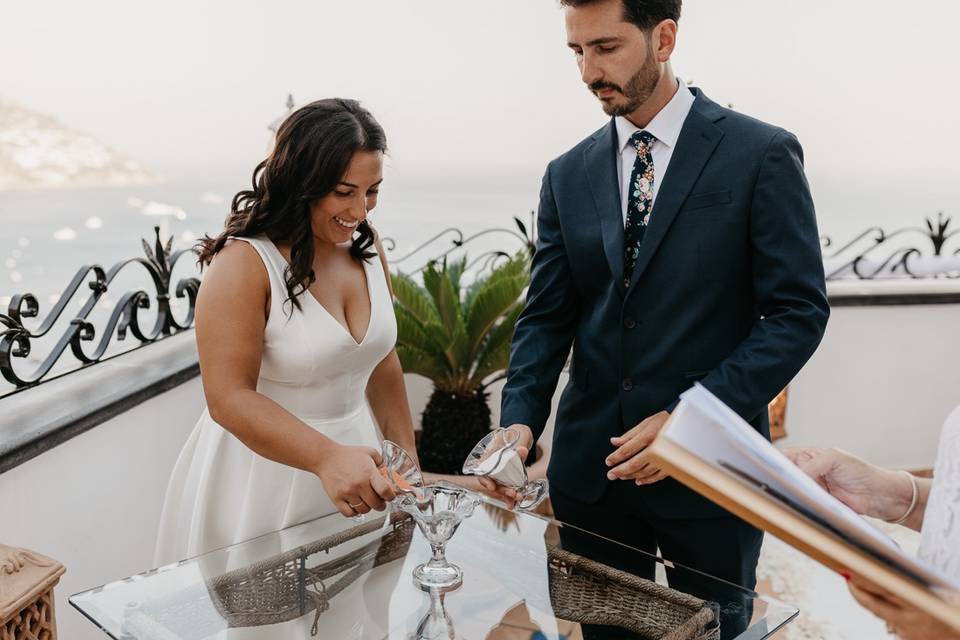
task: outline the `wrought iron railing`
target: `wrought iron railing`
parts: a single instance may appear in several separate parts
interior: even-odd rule
[[[951,218],[939,212],[936,222],[928,217],[925,221],[925,227],[906,227],[890,232],[878,227],[871,227],[836,249],[833,240],[828,236],[821,237],[827,280],[853,279],[868,280],[891,277],[922,278],[934,277],[943,278],[960,278],[960,229],[951,230]]]
[[[172,250],[172,237],[164,244],[160,238],[159,227],[155,227],[155,242],[153,247],[143,240],[144,257],[136,257],[118,262],[108,270],[97,264],[84,265],[78,269],[71,281],[49,311],[39,320],[41,309],[37,296],[29,292],[12,296],[6,313],[0,312],[0,373],[12,387],[0,390],[1,398],[118,355],[114,347],[131,333],[140,343],[125,352],[165,338],[192,327],[200,280],[195,277],[180,278],[172,292],[172,270],[184,255],[194,255],[192,249]],[[481,239],[499,236],[532,253],[536,241],[532,212],[529,225],[514,217],[516,229],[504,227],[492,228],[468,235],[455,228],[446,229],[401,255],[388,255],[396,250],[396,243],[388,237],[383,240],[390,265],[407,272],[419,271],[432,261],[441,260],[459,251],[482,245]],[[142,288],[125,292],[113,306],[109,318],[97,328],[89,317],[120,272],[133,263],[141,265],[149,275],[156,293],[152,295]],[[511,254],[503,246],[471,255],[467,268],[482,271],[492,268]],[[54,337],[58,327],[63,327],[62,333],[39,364],[26,362],[38,340]],[[186,298],[187,308],[179,321],[171,308],[171,297]],[[85,295],[84,283],[91,292],[72,318],[68,309],[71,303]],[[155,304],[156,316],[151,327],[147,327],[142,312]],[[76,358],[78,367],[64,367],[68,350]]]
[[[28,327],[24,319],[39,318],[40,306],[36,296],[28,292],[12,296],[6,314],[0,313],[0,372],[14,388],[0,395],[4,397],[54,378],[112,357],[111,348],[131,333],[143,346],[188,329],[193,325],[196,298],[200,282],[197,277],[186,277],[177,282],[173,294],[177,298],[186,298],[187,309],[181,321],[175,317],[171,308],[172,270],[184,255],[195,256],[192,249],[172,250],[172,237],[163,245],[158,227],[154,227],[155,243],[152,248],[146,240],[142,240],[145,256],[120,261],[108,270],[97,264],[84,265],[80,268],[52,308],[34,327]],[[136,289],[123,293],[100,330],[100,340],[88,351],[98,332],[89,316],[118,274],[127,267],[138,263],[148,272],[156,291],[153,295],[142,289]],[[62,325],[61,317],[70,319],[59,338],[41,363],[26,373],[19,371],[27,366],[26,359],[31,353],[33,341],[55,335],[54,328]],[[91,292],[72,318],[66,310],[81,290],[85,283]],[[68,348],[79,363],[78,367],[58,373],[56,367]],[[142,326],[148,321],[142,311],[150,308],[155,299],[156,315],[152,326]]]
[[[960,279],[960,228],[952,227],[952,219],[940,212],[935,221],[927,217],[924,226],[905,227],[889,232],[880,227],[870,227],[843,244],[836,243],[831,236],[820,236],[828,280],[852,279],[869,280],[891,277]],[[396,255],[396,242],[391,238],[383,238],[390,266],[406,273],[418,273],[430,262],[437,261],[466,250],[481,239],[499,236],[510,241],[515,241],[532,252],[536,244],[535,227],[535,214],[531,212],[529,226],[518,218],[514,218],[516,229],[501,227],[488,229],[469,235],[455,227],[445,229],[405,253]],[[476,268],[482,271],[492,268],[499,261],[510,254],[502,249],[486,249],[471,257],[466,269]]]
[[[34,324],[24,320],[40,317],[39,299],[29,292],[12,296],[6,313],[0,313],[0,373],[13,387],[9,391],[0,390],[0,398],[114,356],[111,348],[131,334],[144,346],[192,327],[199,283],[197,276],[179,279],[173,291],[172,271],[184,254],[193,256],[193,249],[172,250],[172,237],[163,244],[156,226],[154,246],[143,240],[144,256],[122,260],[106,271],[99,263],[82,266],[48,313]],[[821,239],[828,280],[853,279],[869,280],[890,277],[923,278],[927,277],[960,278],[960,229],[951,228],[952,219],[939,213],[936,220],[926,219],[924,227],[905,227],[888,233],[880,227],[871,227],[840,246],[828,235]],[[531,211],[528,223],[515,216],[514,227],[493,227],[469,235],[454,227],[445,229],[405,253],[397,255],[397,243],[391,238],[382,239],[391,267],[409,274],[419,272],[430,262],[468,254],[467,270],[485,271],[512,255],[503,241],[514,244],[513,252],[524,249],[532,253],[536,244],[535,215]],[[130,265],[140,264],[151,277],[155,294],[137,288],[123,294],[98,332],[89,316],[118,274]],[[66,317],[69,321],[55,344],[38,365],[24,374],[34,341],[50,336]],[[66,309],[78,297],[85,283],[91,293],[72,318]],[[80,365],[66,372],[56,369],[68,348]],[[185,300],[187,308],[178,321],[171,308],[171,296]],[[156,302],[156,316],[149,328],[142,312]],[[476,247],[479,252],[469,256],[469,248]],[[496,248],[489,248],[489,240],[496,240]]]
[[[505,227],[497,227],[486,229],[467,236],[460,228],[453,227],[447,228],[399,256],[395,255],[397,244],[393,238],[386,237],[381,240],[387,255],[388,265],[409,275],[423,270],[429,263],[440,261],[461,253],[467,255],[468,261],[465,270],[487,271],[495,267],[498,262],[512,255],[502,248],[481,248],[479,242],[481,238],[486,239],[496,237],[517,245],[514,251],[525,249],[532,255],[536,244],[535,214],[531,210],[529,226],[517,216],[513,218],[516,229]],[[470,246],[477,246],[481,251],[472,257],[468,253]]]

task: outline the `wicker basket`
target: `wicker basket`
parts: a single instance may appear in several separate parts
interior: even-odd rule
[[[316,633],[319,616],[331,607],[329,601],[367,571],[405,556],[411,541],[415,525],[411,517],[403,512],[390,515],[390,529],[378,538],[328,562],[307,567],[307,557],[322,552],[326,552],[353,539],[376,532],[384,526],[385,516],[246,567],[213,578],[206,584],[212,600],[229,627],[250,627],[287,622],[315,610],[312,634]]]
[[[64,571],[64,567],[54,560],[27,550],[0,545],[0,640],[57,640],[53,590]]]
[[[312,611],[315,615],[312,632],[316,633],[320,616],[329,609],[331,599],[369,569],[403,557],[407,552],[415,525],[408,514],[396,513],[391,516],[391,527],[383,536],[336,559],[310,567],[305,566],[308,556],[331,549],[352,539],[378,531],[384,525],[384,517],[344,531],[311,544],[211,579],[207,587],[217,609],[230,627],[256,626],[290,621]],[[626,629],[648,640],[714,640],[720,637],[714,609],[705,601],[549,545],[547,549],[551,601],[555,615],[571,622],[608,625]]]
[[[555,547],[548,547],[550,595],[556,617],[573,622],[614,626],[628,630],[648,640],[714,640],[720,637],[716,611],[703,600]]]

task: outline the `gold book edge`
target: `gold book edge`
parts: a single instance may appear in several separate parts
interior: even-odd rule
[[[772,497],[717,468],[662,436],[655,439],[647,449],[653,461],[673,478],[754,526],[772,534],[830,569],[855,575],[868,584],[897,595],[902,600],[913,605],[960,632],[960,608],[944,600],[932,590],[870,556],[842,537],[826,530],[785,506]]]

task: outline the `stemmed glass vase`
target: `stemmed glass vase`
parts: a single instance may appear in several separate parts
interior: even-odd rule
[[[515,428],[500,428],[492,431],[475,446],[464,463],[462,470],[464,474],[490,478],[496,483],[516,490],[520,496],[517,508],[524,511],[533,509],[548,496],[548,482],[544,479],[529,481],[525,464],[517,452],[520,434]]]
[[[429,589],[430,602],[429,609],[419,622],[415,636],[415,640],[455,640],[456,636],[452,620],[444,605],[445,589]]]
[[[444,483],[435,483],[423,488],[423,500],[410,493],[399,496],[396,503],[401,510],[411,515],[422,533],[430,545],[432,553],[429,561],[416,567],[413,573],[414,580],[423,590],[440,589],[450,590],[462,584],[462,570],[447,560],[445,554],[446,546],[463,520],[471,515],[480,501],[476,495],[465,489]]]
[[[424,499],[422,493],[424,482],[420,468],[412,457],[399,445],[389,440],[383,440],[381,447],[382,460],[379,471],[393,489],[397,496],[406,495],[412,495],[421,500]],[[352,515],[352,520],[356,522],[363,522],[366,517],[362,514]]]
[[[421,470],[413,458],[400,446],[389,440],[384,440],[381,445],[382,455],[381,473],[394,490],[397,496],[406,495],[412,495],[421,500],[423,499],[422,493],[424,482]]]

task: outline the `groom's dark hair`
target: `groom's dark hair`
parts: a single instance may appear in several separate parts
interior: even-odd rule
[[[682,0],[621,0],[623,7],[625,21],[632,23],[644,31],[648,31],[664,20],[669,19],[678,22],[680,17]],[[579,7],[595,3],[600,0],[559,0],[562,7]]]

